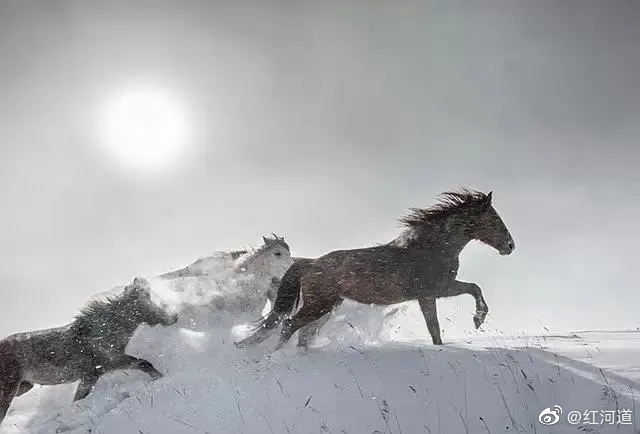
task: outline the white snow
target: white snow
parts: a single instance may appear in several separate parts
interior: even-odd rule
[[[140,372],[118,372],[103,377],[89,397],[72,404],[73,385],[38,387],[15,400],[0,430],[5,433],[115,433],[119,434],[248,433],[499,433],[511,432],[554,433],[600,432],[637,433],[640,425],[631,414],[631,424],[568,424],[566,417],[570,411],[595,411],[599,411],[636,410],[640,401],[640,371],[637,366],[640,354],[640,332],[581,332],[559,336],[507,336],[495,330],[470,331],[465,339],[447,339],[442,347],[432,346],[423,322],[409,303],[395,308],[371,308],[347,301],[322,330],[317,346],[306,352],[295,350],[295,338],[283,351],[273,352],[274,340],[241,351],[231,344],[240,325],[255,319],[259,312],[231,312],[197,304],[175,325],[168,328],[141,326],[130,343],[128,353],[150,360],[165,376],[153,383]],[[542,410],[560,405],[564,411],[556,425],[544,426],[537,419]],[[206,291],[206,296],[221,295],[221,281],[232,282],[234,277],[226,271],[223,279],[216,280],[215,291]],[[187,291],[192,302],[199,292]]]

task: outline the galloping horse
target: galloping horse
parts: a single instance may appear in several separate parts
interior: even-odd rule
[[[443,192],[441,203],[426,209],[412,209],[410,214],[400,221],[408,227],[402,238],[377,247],[334,251],[316,259],[297,260],[283,276],[273,308],[267,317],[257,321],[254,334],[235,344],[240,347],[262,342],[275,327],[283,322],[278,349],[301,327],[314,327],[313,323],[329,313],[346,298],[362,303],[387,305],[414,300],[418,301],[434,345],[442,345],[436,306],[436,298],[470,294],[476,299],[474,322],[476,329],[483,323],[488,309],[478,284],[456,280],[459,264],[459,253],[472,240],[479,240],[494,248],[502,255],[508,255],[514,251],[515,243],[507,228],[492,205],[492,194],[464,189],[457,192]],[[299,346],[305,346],[314,329],[308,328],[299,342]],[[302,294],[302,308],[292,316],[288,317],[298,304]]]
[[[130,339],[140,324],[145,323],[151,326],[159,324],[167,326],[177,322],[178,317],[152,302],[149,284],[145,279],[136,277],[133,282],[125,287],[121,294],[105,300],[93,300],[77,315],[74,321],[67,326],[12,335],[0,341],[0,424],[4,418],[14,397],[27,392],[34,384],[51,385],[80,381],[75,393],[74,402],[88,395],[101,375],[119,369],[135,369],[148,373],[154,380],[163,376],[149,361],[125,354],[125,349]]]

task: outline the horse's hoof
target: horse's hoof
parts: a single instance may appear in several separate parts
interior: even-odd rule
[[[473,319],[476,330],[477,329],[483,324],[486,316],[487,312],[483,311],[479,311],[474,315]]]
[[[164,374],[163,374],[159,372],[150,372],[149,374],[151,378],[152,381],[155,381],[160,379],[164,377]]]

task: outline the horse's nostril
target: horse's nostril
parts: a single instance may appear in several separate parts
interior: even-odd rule
[[[510,250],[514,250],[515,246],[514,242],[512,241],[511,240],[508,244],[508,246]]]

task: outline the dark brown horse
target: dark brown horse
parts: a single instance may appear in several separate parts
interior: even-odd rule
[[[0,424],[4,418],[14,397],[27,392],[34,384],[51,385],[80,381],[75,393],[74,401],[84,398],[89,394],[100,376],[108,372],[119,369],[134,369],[148,373],[154,380],[162,376],[149,361],[124,354],[127,344],[139,325],[143,323],[153,326],[158,324],[171,325],[177,321],[178,317],[152,302],[149,284],[145,279],[135,278],[133,282],[125,287],[121,294],[105,300],[94,300],[76,316],[75,320],[67,326],[12,335],[0,341]]]
[[[283,277],[273,309],[268,316],[256,322],[256,331],[237,345],[242,346],[262,342],[273,328],[283,322],[278,349],[299,329],[305,327],[299,344],[305,347],[314,325],[346,298],[362,303],[387,305],[414,300],[418,301],[434,344],[442,345],[436,307],[436,298],[470,294],[476,299],[474,322],[477,329],[483,322],[488,310],[479,285],[456,280],[461,250],[472,240],[479,240],[494,248],[502,255],[509,255],[515,248],[515,244],[507,228],[492,205],[492,195],[465,189],[458,192],[442,193],[443,201],[428,209],[415,209],[401,221],[408,227],[402,238],[380,246],[359,249],[334,251],[316,259],[296,260]],[[288,319],[302,295],[302,308]]]

